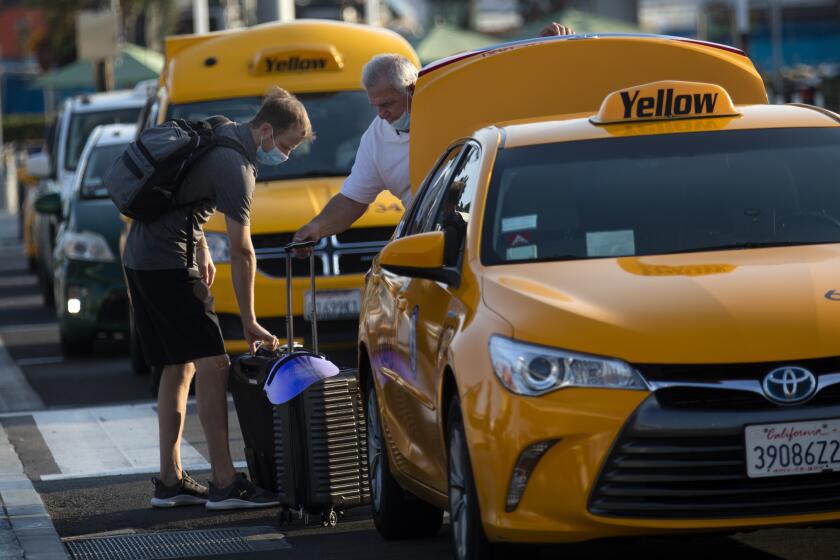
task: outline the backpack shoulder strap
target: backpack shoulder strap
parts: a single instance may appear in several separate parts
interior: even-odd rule
[[[228,137],[219,135],[214,132],[221,126],[234,122],[233,121],[223,116],[213,116],[205,120],[210,126],[214,133],[213,136],[213,145],[218,146],[225,147],[233,149],[240,153],[247,160],[253,164],[256,164],[248,154],[241,142],[235,139]]]

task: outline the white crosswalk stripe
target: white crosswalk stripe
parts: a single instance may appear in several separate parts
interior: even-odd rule
[[[59,472],[41,472],[39,478],[44,481],[147,473],[157,473],[159,468],[158,429],[157,416],[154,403],[135,404],[74,409],[36,411],[25,414],[31,417],[44,442],[18,442],[18,445],[35,445],[46,446]],[[182,467],[193,471],[209,469],[208,459],[184,437],[181,448]],[[238,437],[238,427],[232,418],[232,437]],[[237,461],[234,466],[241,469],[247,466],[244,461]]]

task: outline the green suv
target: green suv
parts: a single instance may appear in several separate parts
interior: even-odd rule
[[[93,342],[99,337],[125,337],[129,331],[128,302],[118,245],[122,224],[119,213],[109,197],[102,178],[116,158],[120,157],[126,146],[134,138],[136,126],[121,124],[100,125],[90,134],[79,161],[78,171],[63,221],[57,236],[54,257],[54,291],[62,352],[66,355],[82,355],[90,352]],[[64,211],[57,192],[37,200],[38,212],[59,214]]]

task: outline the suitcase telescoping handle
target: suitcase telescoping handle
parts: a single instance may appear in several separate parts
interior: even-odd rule
[[[286,321],[288,344],[287,348],[290,353],[294,350],[292,295],[292,254],[295,250],[314,247],[315,241],[298,241],[289,243],[284,247],[286,263],[286,305],[287,312],[286,317]],[[316,292],[314,261],[314,252],[310,250],[309,259],[310,291],[311,297],[311,307],[312,315],[311,319],[313,352],[319,354],[318,342],[317,325]]]

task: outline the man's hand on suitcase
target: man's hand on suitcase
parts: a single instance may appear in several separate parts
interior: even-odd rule
[[[293,236],[293,242],[310,241],[317,243],[320,239],[320,229],[316,221],[312,221],[299,229]],[[313,249],[310,247],[302,247],[304,248],[295,249],[292,253],[295,258],[306,258],[311,254]]]
[[[256,322],[256,321],[249,323],[243,323],[243,329],[245,338],[248,343],[251,355],[256,355],[258,347],[265,347],[272,351],[276,350],[279,344],[278,339]]]

